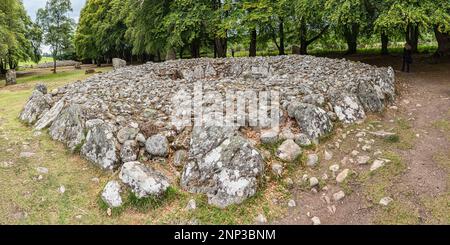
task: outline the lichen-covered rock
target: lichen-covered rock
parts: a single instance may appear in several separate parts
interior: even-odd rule
[[[70,104],[62,110],[53,122],[49,130],[49,133],[52,139],[65,143],[70,150],[73,151],[77,148],[80,148],[82,143],[85,138],[84,131],[84,119],[83,112],[81,106],[74,104]]]
[[[124,127],[117,132],[117,138],[119,142],[119,143],[123,144],[125,141],[130,140],[134,140],[139,132],[139,130],[138,128],[128,127]]]
[[[104,188],[102,193],[101,196],[102,200],[110,207],[112,208],[116,208],[122,206],[122,199],[120,194],[121,192],[121,187],[119,182],[114,180],[113,181],[109,181]]]
[[[120,172],[119,177],[123,183],[131,187],[132,191],[138,198],[142,198],[152,196],[159,196],[163,195],[170,186],[168,178],[160,172],[139,162],[126,162],[122,167]]]
[[[279,158],[284,161],[291,162],[295,160],[301,155],[302,151],[300,147],[291,139],[288,139],[281,144],[277,150],[276,154],[278,158]]]
[[[303,147],[307,147],[311,145],[312,143],[311,141],[306,134],[301,133],[301,134],[296,135],[294,139],[295,143],[296,143],[300,146]]]
[[[310,104],[294,102],[288,106],[288,112],[289,116],[295,118],[301,129],[303,133],[307,135],[311,139],[317,139],[321,137],[325,136],[331,132],[333,128],[332,123],[327,113],[322,109],[316,106]]]
[[[25,106],[19,117],[20,120],[29,124],[33,124],[45,113],[50,109],[52,100],[50,95],[42,93],[38,88],[37,86],[36,89],[33,91],[31,96]]]
[[[81,149],[81,154],[87,159],[100,167],[105,170],[113,170],[118,163],[118,159],[116,151],[116,141],[113,135],[111,126],[99,119],[94,119],[86,122],[86,126],[88,130],[86,141],[83,145]]]
[[[120,153],[120,157],[122,161],[123,162],[127,162],[136,161],[137,159],[139,148],[137,142],[134,140],[128,140],[123,143]]]
[[[278,140],[278,132],[272,129],[268,129],[270,130],[263,130],[260,137],[261,143],[266,144],[273,144],[277,142]]]
[[[356,122],[361,120],[365,118],[365,114],[364,110],[357,97],[353,94],[339,92],[331,95],[331,102],[333,106],[335,112],[337,116],[340,121],[347,124]]]
[[[49,110],[45,113],[43,115],[36,123],[35,126],[35,130],[41,130],[49,126],[50,126],[60,113],[62,110],[64,106],[64,100],[62,99],[56,103],[52,106],[50,110]]]
[[[145,147],[148,153],[152,155],[152,156],[165,157],[168,155],[169,147],[169,143],[166,137],[160,134],[156,134],[147,139]]]
[[[174,153],[174,155],[173,162],[174,166],[179,167],[184,166],[185,163],[188,157],[188,152],[185,150],[179,150]]]
[[[262,157],[250,144],[247,140],[230,128],[218,127],[210,126],[212,127],[194,127],[191,144],[190,156],[190,160],[184,168],[181,179],[181,184],[183,188],[191,192],[202,193],[207,193],[209,203],[220,208],[224,208],[232,204],[239,204],[256,193],[258,182],[258,178],[263,174],[264,168],[264,163]]]

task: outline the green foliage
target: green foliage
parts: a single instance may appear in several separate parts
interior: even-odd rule
[[[76,32],[75,43],[78,56],[83,59],[108,60],[114,57],[161,60],[165,57],[183,56],[185,50],[189,50],[192,57],[199,57],[201,52],[209,55],[220,51],[241,57],[250,46],[253,54],[282,54],[287,53],[284,49],[289,46],[300,45],[300,53],[306,53],[310,44],[311,50],[324,49],[341,49],[347,47],[349,53],[354,53],[360,43],[371,43],[373,48],[382,36],[385,53],[390,40],[392,44],[405,39],[405,31],[415,28],[409,38],[418,36],[418,27],[420,27],[421,39],[427,41],[434,37],[433,28],[445,33],[450,30],[450,5],[449,1],[432,0],[238,0],[95,0],[88,0],[80,16],[80,22]]]
[[[7,68],[15,70],[18,65],[19,61],[25,61],[30,59],[37,60],[41,57],[35,46],[39,44],[40,36],[39,29],[32,23],[24,8],[22,1],[16,0],[0,0],[0,73],[3,73]]]
[[[43,32],[44,36],[44,43],[50,46],[51,51],[54,59],[56,62],[57,57],[65,52],[69,52],[73,48],[72,43],[72,38],[74,22],[70,17],[68,17],[67,13],[72,11],[71,3],[70,0],[48,0],[46,4],[45,8],[39,9],[37,13],[37,23],[41,28]]]

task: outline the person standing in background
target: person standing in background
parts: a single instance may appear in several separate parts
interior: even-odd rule
[[[405,68],[407,73],[411,72],[410,71],[410,65],[411,65],[413,60],[412,59],[412,48],[410,44],[409,43],[405,43],[403,54],[403,59],[402,72],[405,72]]]

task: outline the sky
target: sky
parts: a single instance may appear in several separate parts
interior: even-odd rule
[[[23,0],[23,3],[26,10],[28,14],[32,19],[34,21],[36,17],[36,13],[39,8],[44,8],[47,0]],[[71,0],[73,11],[74,12],[69,13],[70,17],[71,17],[76,21],[74,22],[78,22],[80,13],[82,8],[87,0]],[[47,53],[49,52],[49,47],[44,45],[41,48],[42,52]]]
[[[23,2],[24,6],[32,20],[35,20],[37,9],[45,7],[46,1],[47,0],[23,0]],[[87,0],[71,0],[73,11],[70,15],[77,23],[78,21],[80,13],[80,12],[86,1]]]

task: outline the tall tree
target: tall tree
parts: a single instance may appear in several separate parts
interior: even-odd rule
[[[365,26],[367,22],[367,13],[366,6],[364,0],[327,0],[326,5],[327,13],[332,23],[343,36],[346,42],[348,47],[347,54],[352,54],[356,53],[357,49],[358,41],[358,37],[361,31]]]
[[[307,54],[308,46],[317,40],[328,30],[330,21],[326,20],[324,11],[322,9],[324,5],[325,1],[323,0],[295,0],[294,3],[294,8],[295,12],[294,17],[296,21],[298,30],[300,45],[299,54]]]
[[[273,14],[273,6],[269,0],[242,0],[241,11],[243,11],[243,19],[242,21],[248,31],[250,38],[249,52],[249,56],[252,57],[256,56],[257,52],[257,47],[258,29],[261,29],[270,22],[270,19]]]
[[[54,63],[54,68],[53,72],[56,73],[56,62],[57,58],[64,50],[68,49],[72,45],[71,41],[73,32],[74,20],[68,16],[68,13],[72,11],[71,3],[70,0],[47,0],[45,8],[38,9],[37,16],[37,22],[42,29],[44,34],[44,43],[50,46]]]
[[[28,60],[34,56],[33,48],[29,39],[32,23],[24,8],[22,1],[16,0],[0,0],[0,72],[3,73],[8,69],[16,69],[20,60]]]

